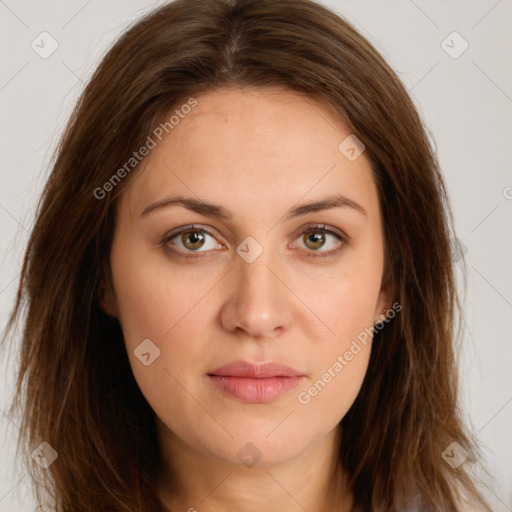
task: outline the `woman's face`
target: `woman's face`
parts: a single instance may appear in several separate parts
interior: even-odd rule
[[[257,90],[223,89],[197,96],[197,106],[180,110],[179,120],[156,144],[119,200],[111,258],[115,297],[102,302],[119,319],[133,372],[139,387],[156,414],[160,433],[179,448],[234,464],[268,464],[289,462],[327,439],[333,439],[335,429],[356,398],[367,369],[372,340],[365,345],[357,337],[376,322],[387,303],[381,285],[383,266],[383,238],[378,198],[368,159],[349,137],[350,133],[323,103],[280,89]],[[183,202],[169,202],[179,197]]]

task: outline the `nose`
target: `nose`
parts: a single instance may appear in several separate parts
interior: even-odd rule
[[[230,284],[228,297],[222,306],[221,321],[224,329],[233,332],[244,332],[252,338],[263,339],[277,337],[287,330],[292,321],[292,312],[293,294],[287,286],[285,276],[277,263],[270,258],[270,252],[265,249],[261,255],[253,262],[249,263],[238,257],[228,279]]]

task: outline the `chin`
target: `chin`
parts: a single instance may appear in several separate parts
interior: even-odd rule
[[[237,428],[236,432],[228,428],[233,437],[233,439],[222,434],[212,439],[211,435],[203,439],[203,448],[213,456],[220,459],[229,465],[244,466],[250,468],[255,466],[260,467],[268,467],[287,463],[299,456],[315,443],[322,435],[308,435],[303,427],[290,424],[288,429],[283,429],[280,433],[275,422],[270,429],[267,423],[258,427],[254,425],[241,425]]]

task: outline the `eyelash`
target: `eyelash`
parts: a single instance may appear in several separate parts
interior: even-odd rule
[[[166,235],[161,241],[160,245],[164,248],[171,250],[175,254],[181,257],[189,259],[195,259],[204,257],[203,254],[210,251],[200,251],[196,254],[193,252],[183,252],[167,245],[169,241],[183,233],[183,232],[196,231],[204,232],[213,238],[216,238],[213,234],[202,226],[190,225]],[[327,251],[311,251],[305,250],[307,257],[320,258],[330,257],[336,255],[342,248],[347,246],[348,242],[347,238],[334,231],[327,229],[324,224],[315,224],[306,227],[299,235],[300,236],[308,232],[319,231],[332,235],[342,243],[338,248]]]

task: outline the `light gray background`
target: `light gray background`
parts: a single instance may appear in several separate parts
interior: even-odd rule
[[[465,319],[467,329],[461,354],[462,400],[494,479],[494,491],[489,497],[497,512],[512,511],[512,340],[510,325],[512,318],[512,178],[511,167],[512,117],[512,0],[428,0],[358,1],[330,0],[324,2],[349,19],[375,44],[406,84],[436,142],[453,207],[458,238],[465,248],[468,268]],[[0,196],[0,317],[2,329],[14,297],[23,248],[33,221],[34,207],[47,175],[47,165],[75,100],[106,49],[131,21],[163,2],[142,0],[76,0],[70,1],[0,0],[0,128],[1,181]],[[14,361],[3,359],[0,368],[0,511],[34,511],[24,468],[17,468],[13,447],[17,420],[4,414],[12,393]],[[42,59],[30,46],[42,31],[48,31],[60,46],[48,59]],[[462,55],[455,60],[444,51],[440,44],[455,30],[470,44]],[[457,50],[460,42],[447,42]]]

